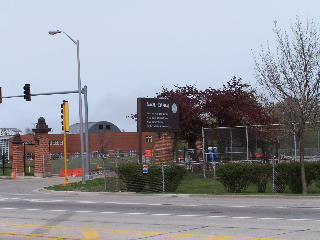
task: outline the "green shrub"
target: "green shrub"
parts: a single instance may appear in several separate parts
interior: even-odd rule
[[[237,193],[244,192],[242,191],[246,190],[249,184],[252,177],[252,171],[251,173],[252,164],[244,163],[225,163],[227,164],[220,165],[218,166],[217,171],[217,175],[222,183],[226,188],[228,192]]]
[[[177,189],[183,178],[186,173],[186,169],[184,167],[174,164],[170,165],[165,167],[165,191],[168,192],[175,192]]]
[[[272,166],[269,164],[261,164],[253,163],[250,170],[251,172],[251,183],[256,184],[259,193],[264,193],[266,190],[267,184],[270,179],[272,171]]]
[[[287,184],[289,188],[292,193],[302,193],[301,172],[300,162],[289,162],[287,163],[281,163],[276,165],[275,168],[276,175],[275,180],[276,188],[277,192],[284,192],[285,186]],[[310,186],[312,181],[319,179],[320,169],[320,163],[318,162],[305,162],[305,171],[307,187]]]
[[[142,172],[142,165],[137,163],[124,163],[119,165],[119,176],[122,181],[126,184],[127,191],[132,192],[142,192],[145,186],[145,177]]]
[[[150,165],[149,167],[149,171],[146,175],[145,173],[146,181],[146,185],[144,191],[155,192],[161,192],[163,191],[162,180],[162,173],[161,166],[157,165]]]
[[[149,172],[143,175],[142,169],[142,165],[135,163],[124,163],[119,166],[120,179],[122,179],[126,185],[127,191],[140,192],[163,192],[162,167],[159,165],[149,165]],[[182,179],[186,172],[185,168],[177,165],[172,164],[164,167],[164,171],[165,189],[166,192],[175,192]]]

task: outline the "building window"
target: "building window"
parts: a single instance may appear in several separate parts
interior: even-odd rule
[[[110,130],[111,126],[110,128],[110,125],[106,125],[106,129]]]
[[[9,143],[8,139],[0,139],[0,153],[3,155],[7,155],[9,150]]]
[[[34,153],[30,152],[27,152],[26,155],[26,160],[30,160],[29,161],[34,159]]]
[[[51,160],[62,159],[63,157],[63,153],[61,152],[57,153],[50,153],[50,158]]]
[[[102,130],[103,129],[103,125],[99,125],[99,129]]]
[[[53,145],[63,145],[63,141],[59,140],[52,140],[48,142],[50,143],[48,144]]]
[[[146,135],[145,140],[147,143],[151,143],[152,141],[152,136],[147,136]]]
[[[27,145],[32,145],[32,141],[25,141],[24,144]]]
[[[74,152],[71,157],[71,159],[76,159],[80,158],[81,155],[80,152]]]

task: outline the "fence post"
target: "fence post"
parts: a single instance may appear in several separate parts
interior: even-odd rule
[[[295,123],[294,125],[294,134],[293,139],[294,137],[293,141],[294,139],[294,161],[298,160],[297,159],[297,147],[296,134]]]
[[[116,167],[115,165],[116,169],[116,191],[120,192],[118,191],[120,191],[119,188],[119,178],[118,163],[118,158],[116,158]]]
[[[246,156],[248,162],[249,159],[249,141],[248,130],[248,126],[245,127],[246,133]]]
[[[213,164],[213,193],[216,194],[216,185],[217,181],[216,170],[216,161],[214,161]]]
[[[105,192],[107,189],[107,180],[106,165],[106,161],[105,163],[106,159],[106,155],[104,154],[102,154],[102,161],[103,167],[104,181],[104,188]]]
[[[206,162],[205,147],[205,138],[204,133],[204,129],[202,126],[202,147],[203,163],[203,177],[206,178]]]
[[[272,159],[272,190],[274,194],[275,191],[275,165],[274,156]]]
[[[162,176],[162,192],[165,192],[165,179],[164,170],[164,166],[165,165],[161,164]]]

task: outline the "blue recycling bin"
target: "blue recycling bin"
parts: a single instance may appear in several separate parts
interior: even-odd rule
[[[216,147],[208,147],[207,162],[217,162],[218,160],[218,152]]]

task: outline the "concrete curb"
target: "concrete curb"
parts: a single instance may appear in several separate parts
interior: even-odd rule
[[[60,191],[50,190],[43,188],[38,189],[34,190],[34,192],[45,193],[59,194],[59,193],[76,194],[81,194],[86,195],[90,194],[107,195],[140,195],[140,194],[133,192],[90,192],[72,191]]]
[[[293,195],[295,196],[285,195],[223,195],[195,194],[173,194],[167,193],[169,194],[159,193],[149,193],[143,194],[145,193],[125,192],[92,192],[70,191],[61,191],[49,190],[42,188],[33,191],[41,193],[57,194],[62,193],[71,194],[75,194],[80,195],[78,194],[89,195],[87,194],[94,195],[94,194],[101,195],[131,195],[144,197],[149,196],[171,197],[186,198],[213,198],[211,199],[220,198],[245,198],[268,199],[320,199],[320,196],[299,196]]]

